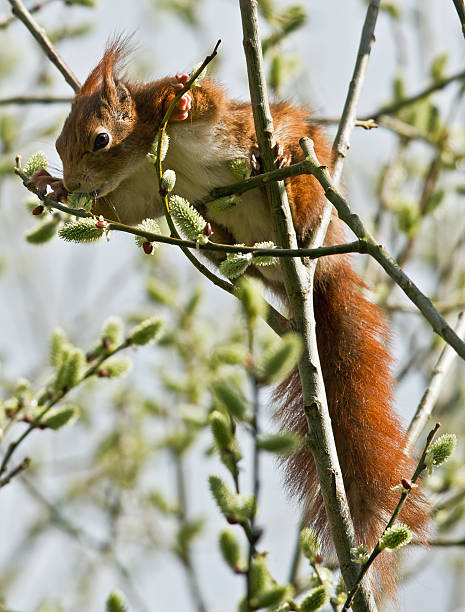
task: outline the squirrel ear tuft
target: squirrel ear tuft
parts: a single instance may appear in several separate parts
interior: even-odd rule
[[[126,36],[119,35],[108,41],[103,57],[99,63],[92,71],[78,93],[79,96],[86,96],[91,94],[103,85],[104,89],[110,94],[115,91],[115,81],[119,78],[127,60],[133,49],[131,42],[132,35]]]

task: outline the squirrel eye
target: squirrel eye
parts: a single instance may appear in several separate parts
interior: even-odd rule
[[[94,151],[96,151],[105,147],[106,147],[109,142],[109,134],[105,132],[102,132],[97,135],[94,142]]]

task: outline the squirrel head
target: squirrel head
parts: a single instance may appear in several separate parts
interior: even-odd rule
[[[134,169],[146,157],[140,146],[140,137],[137,132],[138,119],[136,105],[126,84],[120,76],[121,69],[130,51],[128,39],[118,38],[108,44],[102,59],[90,74],[74,99],[70,113],[56,142],[56,147],[63,165],[63,181],[67,190],[91,193],[97,197],[104,196],[115,189]]]

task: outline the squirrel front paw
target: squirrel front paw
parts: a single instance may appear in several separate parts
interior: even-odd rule
[[[264,171],[260,152],[258,144],[254,144],[250,150],[250,161],[252,169],[252,174],[255,175],[262,174]],[[278,168],[282,168],[291,164],[291,157],[289,153],[284,151],[283,145],[276,143],[275,148],[275,163]]]
[[[183,121],[188,118],[192,105],[192,95],[190,91],[186,91],[179,100],[170,118],[170,122],[178,122]],[[176,75],[176,82],[173,82],[172,85],[175,91],[175,94],[181,90],[189,79],[189,75],[184,73]]]
[[[63,179],[57,177],[53,177],[48,171],[42,168],[32,175],[29,180],[29,184],[35,187],[38,191],[38,195],[42,197],[46,195],[53,201],[66,203],[68,192],[63,183]],[[48,195],[47,193],[47,188],[50,187],[51,191]]]

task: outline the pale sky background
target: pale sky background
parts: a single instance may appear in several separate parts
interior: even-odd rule
[[[110,243],[93,246],[69,245],[57,240],[40,247],[25,243],[23,231],[33,223],[23,211],[24,190],[12,180],[0,195],[6,218],[0,233],[2,255],[7,254],[7,272],[0,280],[0,352],[8,357],[5,370],[10,377],[33,374],[47,346],[49,334],[59,324],[84,346],[109,314],[125,315],[143,299],[144,287],[137,266],[140,257],[128,236],[114,236]],[[235,98],[248,99],[248,92],[238,3],[233,0],[205,0],[203,7],[203,30],[200,36],[165,13],[154,11],[147,19],[148,0],[99,0],[97,10],[65,9],[58,3],[43,10],[40,19],[44,26],[58,27],[62,22],[93,20],[96,28],[85,39],[63,43],[58,49],[82,82],[101,55],[106,39],[115,32],[136,30],[135,39],[141,44],[136,56],[143,63],[148,79],[189,69],[211,51],[218,37],[222,39],[217,76]],[[304,2],[311,17],[306,25],[285,44],[302,58],[303,69],[291,97],[310,105],[317,114],[340,115],[353,68],[366,5],[358,0],[328,0],[324,2]],[[217,546],[217,533],[225,525],[208,493],[206,478],[213,465],[190,465],[192,513],[209,515],[207,535],[201,538],[195,552],[210,611],[231,611],[243,589],[242,578],[233,576],[220,557]],[[418,7],[431,13],[425,44],[421,49],[407,40],[409,93],[417,91],[428,81],[423,69],[435,55],[446,50],[450,55],[448,74],[463,69],[464,45],[452,1],[412,0],[401,3],[408,10]],[[284,578],[293,547],[298,510],[283,495],[279,473],[272,462],[268,460],[259,523],[269,526],[262,545],[270,550],[271,566],[278,580]],[[77,546],[65,535],[56,530],[27,568],[28,579],[10,594],[9,603],[15,611],[32,612],[40,598],[49,593],[67,597],[61,590],[67,574],[61,555]],[[347,192],[356,212],[367,210],[370,183],[379,164],[389,156],[393,138],[383,130],[369,131],[355,130],[345,180]],[[140,591],[152,610],[191,611],[184,575],[177,562],[165,554],[135,573]],[[448,564],[443,562],[444,554],[440,552],[429,555],[428,568],[403,588],[400,597],[402,611],[436,612],[450,609],[445,595],[451,592]],[[387,18],[380,18],[360,110],[361,116],[378,107],[390,94],[396,52]],[[37,70],[35,43],[19,22],[0,34],[0,59],[12,54],[19,62],[17,76],[0,90],[0,96],[27,93],[27,76]],[[2,491],[0,509],[0,567],[4,565],[14,542],[21,535],[21,527],[35,509],[19,484],[14,483]],[[29,440],[27,454],[40,453],[42,460],[52,461],[73,450],[82,452],[88,443],[83,431],[72,427],[57,434],[47,432]],[[66,116],[66,107],[41,107],[22,108],[24,135],[21,153],[25,157],[41,148],[52,163],[59,164],[54,148],[54,136],[40,142],[27,141],[28,127],[53,116]],[[397,397],[397,408],[406,420],[412,415],[423,390],[422,383],[413,381]],[[117,576],[107,571],[98,585],[90,612],[102,611],[107,593],[119,586]],[[85,307],[94,302],[102,276],[108,281],[117,277],[122,287],[105,295],[96,318]],[[225,295],[213,289],[209,291],[218,311],[233,312],[234,303]],[[52,497],[59,492],[60,478],[52,476],[41,485]],[[71,90],[56,73],[56,94],[71,95]],[[195,275],[177,263],[174,270],[192,283]],[[409,270],[425,289],[429,282],[413,267]],[[148,385],[142,374],[134,374],[134,384]],[[0,0],[0,15],[8,13],[8,1]],[[397,336],[393,339],[397,357],[403,349]],[[169,479],[171,466],[167,465],[160,479]],[[138,353],[136,363],[143,364],[144,356]]]

